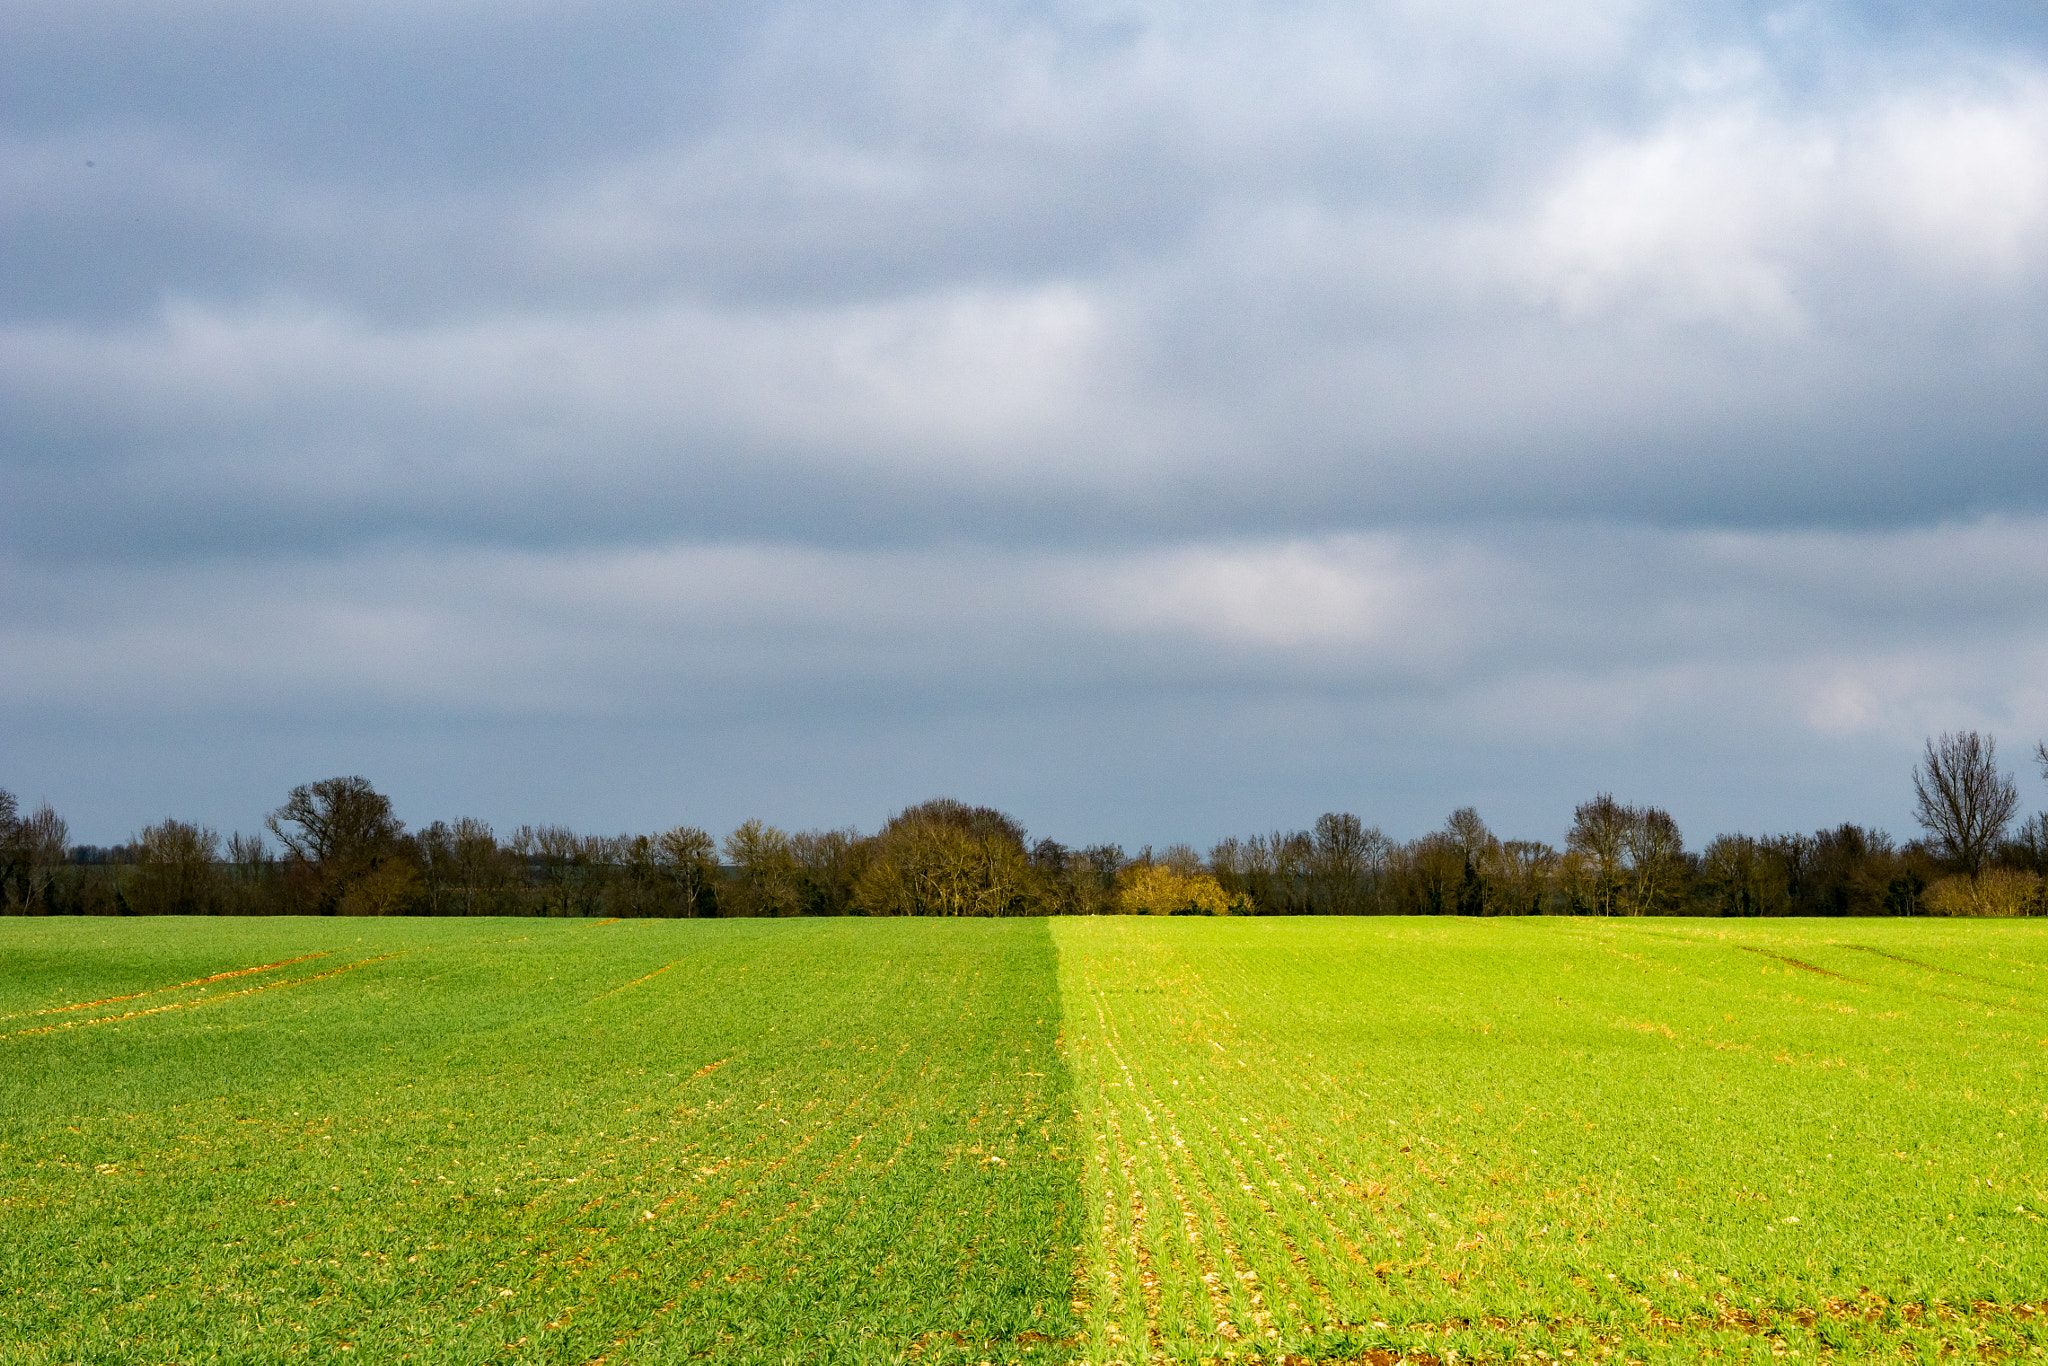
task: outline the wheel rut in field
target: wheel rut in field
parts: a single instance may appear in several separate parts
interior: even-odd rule
[[[1928,963],[1902,955],[1864,945],[1847,944],[1843,946],[1859,952],[1868,953],[1898,963],[1926,971],[1959,978],[2002,990],[2014,990],[2016,985],[1979,975]],[[2027,987],[2019,989],[2034,990],[2036,988]]]
[[[119,1022],[232,1001],[265,992],[329,979],[360,968],[402,956],[401,951],[355,961],[334,969],[300,978],[266,983],[216,995],[204,996],[102,1016],[16,1030],[9,1034],[0,1034],[0,1039],[25,1037],[96,1025]],[[219,975],[225,978],[268,969],[248,969]]]
[[[198,988],[220,981],[276,970],[329,955],[330,951],[317,951],[271,963],[252,967],[229,970],[181,983],[141,991],[2,1016],[0,1020],[31,1018],[67,1013],[122,1003],[174,991]]]
[[[1809,963],[1797,958],[1749,945],[1740,945],[1743,951],[1773,959],[1803,971],[1859,985],[1872,985],[1863,980]]]
[[[2010,985],[1956,970],[1943,968],[1904,956],[1865,946],[1844,944],[1840,947],[1867,953],[1926,971],[1957,977],[2001,990],[2010,990]],[[1800,959],[1750,945],[1739,945],[1743,951],[1772,959],[1800,970],[1860,986],[1877,986],[1877,983],[1817,966]],[[2048,1014],[2039,1007],[2018,1002],[2016,998],[1996,1002],[1964,997],[1920,987],[1907,988],[1947,1002],[1974,1007],[2017,1011],[2037,1015]]]

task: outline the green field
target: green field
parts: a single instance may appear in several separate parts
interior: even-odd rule
[[[1078,1241],[1079,1200],[1063,1150],[1074,1120],[1055,1046],[1058,1000],[1054,955],[1045,922],[156,921],[7,924],[0,1138],[0,1327],[14,1362],[197,1362],[311,1358],[387,1362],[885,1359],[921,1344],[925,1361],[970,1358],[1072,1333],[1070,1247]],[[316,952],[325,955],[203,985],[171,985]],[[128,996],[87,1010],[29,1015],[63,1003]]]
[[[2024,923],[1430,920],[1097,922],[1058,924],[1066,1040],[1088,1145],[1085,1358],[1192,1358],[1234,1348],[1325,1358],[1427,1353],[1469,1359],[1757,1357],[1781,1351],[1988,1344],[2040,1353],[2048,1304],[2048,933]]]
[[[1735,1360],[2048,1353],[2048,925],[2008,923],[1099,918],[1055,921],[19,920],[0,922],[0,1361],[32,1363],[316,1360],[429,1362],[1391,1360]]]

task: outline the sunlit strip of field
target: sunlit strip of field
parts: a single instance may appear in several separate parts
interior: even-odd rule
[[[1085,1324],[1077,1353],[1094,1362],[1297,1356],[1322,1360],[1774,1360],[1800,1354],[2040,1353],[2048,1334],[2048,926],[2014,923],[1104,919],[1058,922],[1066,1055],[1075,1073],[1089,1206],[1078,1286]]]
[[[327,1360],[449,1362],[1030,1360],[1057,1353],[1074,1332],[1071,1268],[1080,1208],[1069,1157],[1072,1102],[1054,1045],[1058,991],[1044,923],[182,922],[0,925],[10,1005],[28,1028],[85,1017],[101,1024],[0,1038],[0,1358],[10,1362]],[[140,998],[51,1016],[33,1013],[127,994]]]

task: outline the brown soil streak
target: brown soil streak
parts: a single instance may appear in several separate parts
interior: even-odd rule
[[[1843,945],[1845,947],[1932,972],[1953,976],[2001,990],[2013,990],[2016,984],[2005,982],[1927,963],[1908,957],[1861,945]],[[1960,1000],[1964,998],[1944,997],[1943,999]]]
[[[64,1013],[137,999],[167,991],[188,989],[245,975],[269,971],[324,956],[331,951],[319,951],[265,965],[223,972],[173,986],[39,1010],[24,1013],[30,1017]],[[0,1018],[22,1018],[22,1015],[11,1015]]]
[[[634,980],[604,992],[586,1004],[591,1004],[628,989],[663,973],[684,960],[674,960]]]
[[[81,1021],[69,1022],[18,1031],[0,1038],[21,1037],[138,1018],[171,1011],[214,1004],[270,990],[327,979],[366,965],[401,956],[402,951],[357,961],[336,969],[302,978],[270,983],[237,991]]]
[[[1804,971],[1860,985],[1869,985],[1860,980],[1810,964],[1801,960],[1752,946],[1739,946],[1742,950],[1779,961]]]

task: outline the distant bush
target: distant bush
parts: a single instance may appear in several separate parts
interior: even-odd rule
[[[426,884],[412,863],[394,859],[388,860],[355,881],[339,900],[337,914],[349,916],[390,916],[416,913],[426,898]]]
[[[1923,902],[1929,915],[1954,917],[2021,917],[2044,914],[2043,880],[2038,874],[1991,867],[1983,871],[1975,880],[1962,876],[1943,877],[1928,888]]]
[[[1191,874],[1179,872],[1163,864],[1139,864],[1127,870],[1122,879],[1119,896],[1119,909],[1128,914],[1170,915],[1181,914],[1229,915],[1232,911],[1232,900],[1213,876],[1199,873]]]

